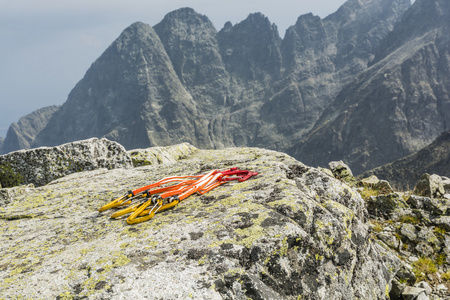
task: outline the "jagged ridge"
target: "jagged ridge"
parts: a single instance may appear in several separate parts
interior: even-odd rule
[[[450,65],[449,57],[450,41],[448,36],[450,13],[448,2],[441,0],[426,1],[417,0],[414,5],[396,26],[385,42],[375,63],[359,75],[357,79],[343,88],[334,101],[325,111],[313,129],[305,139],[290,149],[289,153],[313,165],[325,165],[329,160],[344,159],[352,168],[356,174],[395,160],[417,151],[430,143],[440,134],[450,128],[450,100],[448,88],[450,81],[449,73]],[[417,20],[418,11],[422,11],[421,18]],[[436,9],[422,9],[430,5]],[[421,26],[409,26],[417,22]],[[424,25],[419,20],[427,20]],[[409,33],[404,35],[406,28]],[[401,44],[396,42],[401,39]]]
[[[128,148],[167,145],[185,141],[202,148],[216,148],[247,145],[285,150],[301,139],[314,125],[324,109],[329,105],[342,86],[368,65],[382,39],[409,6],[408,0],[387,1],[383,0],[354,1],[350,0],[337,12],[324,19],[308,15],[299,17],[296,25],[289,28],[283,41],[279,36],[275,25],[259,13],[249,15],[247,19],[235,25],[228,24],[218,33],[207,18],[186,7],[171,13],[153,28],[143,24],[133,24],[116,40],[92,66],[70,94],[67,101],[36,137],[32,146],[53,145],[94,136],[116,140]]]

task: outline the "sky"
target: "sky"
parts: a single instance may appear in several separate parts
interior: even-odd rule
[[[202,0],[84,0],[0,0],[0,137],[6,137],[7,130],[12,122],[17,122],[19,118],[37,109],[52,105],[62,105],[67,99],[68,94],[92,64],[120,34],[124,29],[136,21],[140,21],[153,26],[160,22],[167,13],[182,7],[190,7],[209,18],[219,32],[227,20],[234,25],[244,20],[250,13],[261,12],[277,25],[281,38],[289,26],[294,25],[300,15],[311,12],[323,18],[337,10],[346,0],[228,0],[224,1]]]

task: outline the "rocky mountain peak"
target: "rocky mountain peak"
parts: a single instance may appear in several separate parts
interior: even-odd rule
[[[217,40],[217,32],[211,21],[207,17],[196,12],[190,8],[182,8],[166,15],[164,19],[154,27],[162,42],[177,75],[181,82],[193,97],[195,101],[205,109],[209,104],[223,104],[227,94],[227,83],[223,80],[227,75],[224,64],[221,57]]]
[[[404,14],[400,22],[398,22],[393,30],[386,38],[383,42],[377,55],[372,64],[374,64],[382,59],[412,39],[417,39],[436,28],[443,27],[450,29],[450,25],[449,21],[450,17],[450,5],[449,1],[441,0],[416,0],[409,10]]]
[[[280,50],[281,40],[276,25],[272,24],[267,17],[260,13],[255,13],[249,15],[245,20],[231,27],[229,25],[224,27],[218,34],[218,39],[223,59],[229,72],[237,75],[245,80],[264,79],[267,75],[276,76],[280,71],[282,59]]]
[[[186,23],[187,22],[191,24],[207,23],[211,23],[208,17],[197,12],[193,9],[189,7],[185,7],[178,9],[168,13],[161,22],[162,23],[173,22],[182,22]]]
[[[224,24],[224,28],[223,26],[222,30],[226,31],[232,28],[233,26],[231,22],[229,21],[228,21]]]
[[[161,121],[160,112],[164,115],[169,111],[171,115],[177,112],[178,105],[193,110],[192,98],[180,83],[174,71],[170,60],[158,36],[151,26],[143,23],[137,22],[128,27],[94,63],[83,78],[70,93],[66,102],[59,111],[52,116],[48,126],[38,134],[35,145],[55,145],[61,142],[65,142],[92,137],[106,137],[112,140],[119,141],[128,148],[135,143],[137,147],[153,144],[159,135],[148,135],[156,127],[160,128],[159,132],[167,132],[174,117]],[[178,104],[173,105],[174,98]]]
[[[186,44],[186,42],[195,43],[194,38],[195,37],[203,42],[204,38],[209,40],[217,34],[217,31],[211,21],[205,16],[198,13],[191,8],[182,8],[167,14],[162,21],[153,27],[163,42],[170,56],[171,49],[166,47],[177,41],[176,40],[177,38]],[[193,45],[185,45],[189,47]]]
[[[247,26],[256,28],[262,30],[271,30],[272,28],[276,28],[276,25],[271,23],[268,18],[263,14],[259,12],[255,12],[257,13],[252,13],[248,15],[248,16],[245,20],[240,23],[242,27],[243,27]]]
[[[152,35],[153,28],[147,24],[140,22],[135,22],[125,29],[124,30],[117,39],[113,42],[112,46],[114,46],[117,50],[121,52],[125,52],[129,50],[128,46],[134,45],[139,41],[144,41]],[[142,44],[139,46],[143,46]]]

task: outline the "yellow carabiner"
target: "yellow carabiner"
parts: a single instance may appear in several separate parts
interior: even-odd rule
[[[142,204],[140,203],[138,203],[122,210],[118,211],[111,215],[111,218],[115,218],[114,219],[124,215],[132,212],[136,210],[138,206]]]
[[[126,201],[128,202],[124,203],[127,199],[127,196],[129,195],[124,195],[114,200],[98,209],[101,212],[109,209],[112,208],[127,204],[131,203],[131,201]]]
[[[176,206],[180,201],[181,200],[177,197],[170,197],[169,202],[166,204],[161,206],[157,211],[161,212],[162,211],[169,209]]]
[[[152,203],[152,200],[150,199],[146,202],[142,204],[139,208],[137,208],[135,212],[129,216],[126,221],[129,225],[134,224],[146,221],[154,217],[155,213],[161,208],[162,204],[162,200],[161,198],[157,200],[157,202],[152,208],[147,216],[139,217],[144,210]],[[159,206],[158,208],[156,207]]]

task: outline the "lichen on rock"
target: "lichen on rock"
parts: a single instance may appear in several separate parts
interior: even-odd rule
[[[154,147],[143,149],[136,149],[128,151],[131,158],[135,167],[150,165],[154,165],[168,163],[173,163],[194,153],[197,149],[193,146],[187,143],[183,143],[181,144],[164,147]]]
[[[317,169],[306,166],[285,154],[256,148],[232,148],[221,150],[197,150],[170,164],[150,165],[137,168],[100,169],[74,173],[58,179],[49,184],[15,195],[14,199],[2,207],[2,215],[9,216],[30,215],[34,217],[15,219],[0,218],[0,226],[2,250],[0,258],[0,293],[11,298],[110,298],[138,297],[154,299],[234,299],[246,297],[253,299],[296,299],[300,297],[321,299],[384,298],[391,279],[399,267],[399,262],[391,256],[385,256],[384,250],[371,239],[364,200],[348,186]],[[171,210],[159,213],[150,221],[132,226],[127,225],[123,219],[116,220],[109,218],[110,212],[100,213],[96,209],[125,191],[149,184],[167,176],[205,173],[213,169],[227,169],[234,167],[260,172],[258,176],[242,183],[231,182],[217,188],[202,196],[193,195]],[[170,286],[149,283],[149,278],[169,280]]]

